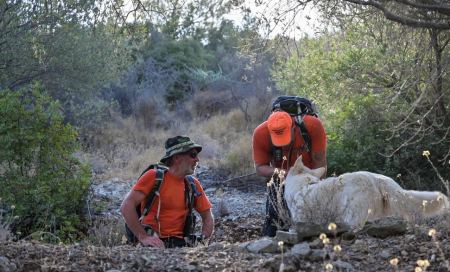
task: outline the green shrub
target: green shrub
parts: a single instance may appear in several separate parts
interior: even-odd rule
[[[51,100],[49,96],[44,93],[37,84],[29,88],[18,91],[0,90],[0,185],[0,196],[7,207],[15,206],[14,214],[18,216],[11,229],[23,237],[35,232],[49,232],[66,241],[76,239],[82,222],[83,207],[89,184],[90,174],[90,169],[73,156],[78,147],[76,140],[76,131],[69,125],[64,125],[59,103]]]

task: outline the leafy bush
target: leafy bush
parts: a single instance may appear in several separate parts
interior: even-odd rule
[[[328,138],[328,151],[327,155],[329,174],[363,170],[376,172],[392,177],[401,177],[400,183],[408,189],[429,190],[444,189],[421,155],[423,150],[430,150],[438,171],[445,171],[448,164],[449,139],[448,134],[449,121],[448,114],[440,104],[449,105],[446,92],[436,93],[433,70],[426,63],[434,63],[433,59],[420,44],[426,37],[416,32],[405,32],[393,26],[382,29],[375,27],[380,33],[374,35],[373,28],[356,26],[338,34],[333,33],[324,35],[316,39],[304,39],[299,46],[301,54],[291,56],[274,70],[273,75],[277,82],[277,86],[286,93],[305,96],[316,101],[320,108],[320,116],[325,125]],[[380,37],[389,36],[398,43],[386,44]],[[448,90],[448,81],[443,80],[443,90]]]
[[[88,189],[90,174],[90,169],[73,156],[78,147],[76,140],[76,131],[69,125],[64,125],[59,103],[50,99],[38,85],[15,92],[7,90],[0,91],[0,170],[2,174],[0,178],[0,196],[7,207],[15,206],[14,214],[19,217],[12,225],[12,230],[24,237],[34,232],[49,232],[66,241],[75,239],[82,223],[82,211],[85,197]]]
[[[327,130],[329,143],[328,152],[329,169],[332,173],[341,174],[345,172],[363,170],[377,172],[382,172],[387,170],[385,164],[387,159],[380,154],[387,153],[390,143],[384,141],[387,137],[385,132],[383,135],[383,130],[386,123],[379,107],[380,103],[374,95],[368,95],[349,102],[340,109],[336,110],[333,120],[333,126]]]

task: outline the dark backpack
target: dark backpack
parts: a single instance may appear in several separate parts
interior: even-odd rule
[[[278,110],[284,111],[288,113],[295,118],[295,123],[299,128],[303,138],[305,142],[307,152],[311,151],[311,139],[307,130],[303,122],[303,115],[309,115],[318,117],[317,111],[314,102],[308,99],[302,97],[294,96],[278,96],[272,104],[272,112]]]
[[[154,201],[156,195],[159,195],[159,191],[162,183],[164,180],[164,175],[168,168],[167,166],[160,164],[152,164],[145,169],[141,174],[139,178],[143,176],[146,172],[154,168],[156,171],[155,185],[147,196],[145,202],[144,208],[141,214],[141,204],[136,206],[136,211],[138,215],[140,221],[147,215]],[[196,190],[195,182],[192,176],[186,176],[185,181],[186,192],[185,196],[186,202],[188,206],[188,213],[185,222],[183,233],[183,237],[191,237],[195,228],[195,224],[196,218],[193,212],[193,208],[195,197],[202,195]],[[137,238],[129,228],[125,222],[125,229],[127,238],[130,243],[134,243],[139,242]],[[148,231],[150,228],[148,225],[143,227]]]
[[[318,116],[314,102],[306,98],[295,96],[278,96],[272,104],[272,111],[280,109],[288,113],[292,116],[301,116],[306,114],[318,117]]]

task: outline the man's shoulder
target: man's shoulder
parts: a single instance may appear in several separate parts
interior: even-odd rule
[[[254,136],[265,135],[269,135],[269,129],[268,131],[267,121],[264,121],[264,122],[257,126],[254,130]]]
[[[145,183],[154,182],[156,178],[156,169],[150,169],[146,171],[139,177],[139,178],[137,182],[140,183]]]
[[[309,115],[305,115],[303,118],[303,122],[305,123],[306,127],[312,129],[323,128],[323,124],[321,120],[317,117]]]
[[[322,123],[320,119],[320,118],[317,117],[312,115],[307,115],[307,114],[303,116],[304,123],[305,122],[320,123],[320,124]]]
[[[203,187],[202,184],[198,178],[191,175],[190,177],[192,177],[192,180],[193,182],[197,188],[201,188],[203,191]],[[188,179],[188,176],[185,178]]]

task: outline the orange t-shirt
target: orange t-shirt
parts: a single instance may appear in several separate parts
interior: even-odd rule
[[[311,152],[306,152],[305,142],[301,134],[300,129],[296,124],[294,130],[295,139],[292,146],[282,147],[283,155],[288,158],[290,150],[292,149],[289,165],[286,165],[286,161],[283,166],[281,162],[272,162],[272,146],[269,129],[268,130],[267,121],[265,121],[254,130],[253,139],[253,158],[255,165],[271,165],[277,168],[281,168],[287,170],[292,166],[293,166],[297,158],[301,155],[303,156],[303,163],[308,167],[312,168]],[[309,115],[305,115],[303,121],[306,128],[311,139],[311,151],[313,152],[326,151],[327,140],[325,131],[321,122],[318,118]]]
[[[171,236],[183,237],[183,230],[188,209],[185,196],[185,184],[184,179],[176,177],[169,172],[165,172],[164,178],[160,188],[160,196],[155,196],[153,203],[148,214],[143,218],[142,224],[146,224],[151,226],[153,230],[159,233],[159,227],[156,218],[158,207],[159,198],[161,198],[160,207],[160,237],[163,238]],[[155,184],[156,170],[152,169],[145,173],[137,182],[133,187],[133,190],[140,191],[147,195],[150,193]],[[200,183],[197,179],[194,179],[197,190],[202,195],[195,197],[194,206],[195,210],[200,213],[206,211],[212,207],[212,206],[203,189]],[[145,198],[141,204],[142,210],[145,205]]]

